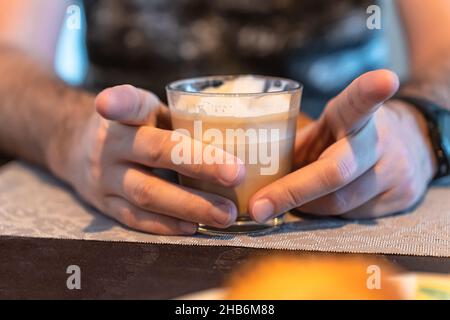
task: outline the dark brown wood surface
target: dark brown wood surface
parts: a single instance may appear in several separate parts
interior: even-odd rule
[[[280,253],[282,251],[224,247],[207,247],[100,242],[94,241],[60,240],[0,237],[0,299],[163,299],[174,298],[184,294],[220,286],[229,274],[252,257]],[[450,273],[450,258],[417,257],[405,256],[377,256],[388,260],[407,271],[422,272]],[[69,265],[78,265],[81,269],[81,290],[68,290],[66,284],[68,276],[66,270]],[[327,254],[296,252],[297,255],[310,255],[321,256]]]
[[[173,298],[188,293],[219,286],[230,273],[251,257],[276,254],[278,251],[223,247],[207,247],[139,244],[133,243],[118,243],[87,241],[8,238],[2,237],[0,241],[0,298],[7,299],[160,299]],[[450,259],[445,258],[396,256],[382,256],[405,270],[412,271],[450,273]],[[71,265],[78,265],[81,269],[81,290],[69,291],[66,285],[67,278],[66,269]],[[325,254],[297,252],[298,255],[312,254],[318,256]]]

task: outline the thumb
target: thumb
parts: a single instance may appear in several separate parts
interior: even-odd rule
[[[122,85],[106,89],[99,94],[95,101],[96,111],[105,118],[109,120],[117,121],[124,124],[131,125],[138,125],[155,124],[158,114],[161,110],[162,104],[156,95],[144,90],[136,88],[130,85]]]
[[[324,112],[322,120],[330,127],[336,139],[340,139],[363,128],[374,113],[381,107],[384,102],[392,97],[399,90],[399,81],[398,77],[394,72],[387,70],[379,70],[370,72],[364,74],[351,83],[345,90],[329,102]]]

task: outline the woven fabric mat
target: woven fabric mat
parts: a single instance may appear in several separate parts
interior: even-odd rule
[[[387,254],[450,257],[450,189],[444,186],[431,188],[423,203],[413,212],[377,220],[367,221],[345,221],[338,219],[322,219],[289,217],[290,222],[270,233],[255,235],[235,235],[223,237],[210,237],[201,235],[193,237],[177,237],[157,236],[136,232],[123,227],[84,204],[69,190],[57,180],[44,171],[20,162],[13,162],[0,168],[0,236],[11,236],[43,238],[136,242],[145,243],[211,246],[228,246],[275,249],[333,252]]]

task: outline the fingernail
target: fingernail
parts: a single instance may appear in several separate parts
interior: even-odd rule
[[[195,224],[188,222],[184,221],[180,221],[179,226],[180,230],[184,233],[190,235],[194,234],[197,232],[198,226]]]
[[[218,225],[223,226],[228,226],[233,222],[234,216],[234,211],[233,207],[229,204],[225,203],[217,203],[211,210],[211,214],[214,220]]]
[[[260,223],[264,223],[266,222],[275,215],[275,210],[274,206],[270,200],[266,199],[261,199],[257,201],[256,201],[253,207],[252,214],[253,212],[253,217],[256,221]]]
[[[230,184],[234,183],[239,179],[241,172],[241,163],[239,162],[226,162],[226,163],[220,166],[219,169],[219,175],[222,181],[226,183],[226,184]]]

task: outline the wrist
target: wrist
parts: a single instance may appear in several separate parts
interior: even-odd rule
[[[54,132],[51,139],[48,141],[45,152],[46,162],[48,168],[53,174],[67,183],[72,184],[74,179],[73,175],[76,171],[76,164],[83,147],[83,136],[95,116],[94,107],[94,99],[91,95],[82,94],[82,96],[76,98],[78,107],[73,107],[67,108],[67,112],[60,122],[55,125]]]

